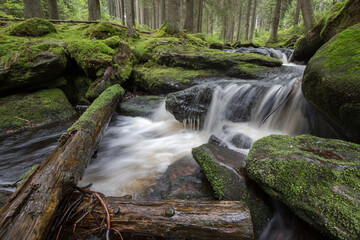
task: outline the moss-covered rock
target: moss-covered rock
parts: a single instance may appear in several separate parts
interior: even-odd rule
[[[48,21],[44,19],[38,18],[32,18],[14,25],[9,29],[9,34],[15,36],[29,36],[38,37],[43,36],[50,33],[56,32],[56,29],[54,25]]]
[[[260,236],[271,217],[270,209],[263,199],[260,193],[255,190],[257,186],[248,178],[245,172],[246,163],[245,158],[246,156],[242,154],[226,148],[213,144],[206,144],[193,149],[192,152],[194,158],[203,170],[215,193],[220,200],[243,201],[246,203],[249,208],[256,238]]]
[[[61,88],[70,102],[70,103],[74,105],[81,104],[89,105],[90,103],[86,98],[86,94],[89,88],[93,81],[93,80],[84,76],[81,76],[65,75],[67,83],[66,85],[61,87]]]
[[[13,95],[2,98],[0,98],[0,131],[3,132],[7,130],[14,130],[26,127],[35,127],[39,125],[61,121],[74,116],[75,112],[63,93],[60,89],[50,89],[48,90],[42,90],[34,93],[23,95]]]
[[[258,183],[267,193],[283,202],[298,216],[312,225],[319,230],[335,239],[354,240],[360,238],[360,203],[359,199],[360,193],[360,146],[356,144],[339,140],[324,139],[308,135],[293,137],[277,135],[272,135],[256,141],[251,149],[247,158],[247,171],[250,177]]]
[[[121,103],[120,107],[120,111],[122,115],[129,116],[134,116],[149,117],[159,106],[164,100],[164,97],[154,96],[137,96],[139,97],[134,97],[128,100]]]
[[[213,76],[217,74],[209,70],[188,70],[178,67],[170,68],[172,67],[165,67],[157,65],[152,65],[150,66],[144,65],[134,70],[135,85],[141,88],[152,94],[165,94],[185,89],[193,85],[196,81],[201,79],[207,76]]]
[[[126,39],[127,37],[127,30],[125,29],[121,29],[120,27],[107,23],[102,22],[95,24],[91,24],[85,32],[85,33],[89,38],[93,39],[93,38],[101,40],[116,36],[120,37],[122,39]]]
[[[360,50],[360,23],[338,34],[327,43],[321,47],[308,64],[304,74],[302,89],[305,96],[313,105],[328,116],[348,137],[354,141],[360,142]]]
[[[335,4],[325,15],[312,30],[303,37],[299,39],[295,45],[295,48],[293,56],[294,60],[309,62],[310,59],[322,45],[328,41],[334,36],[347,28],[360,22],[360,2],[357,0],[349,0],[345,3],[341,2]]]
[[[18,88],[37,89],[40,87],[49,87],[54,86],[54,82],[64,71],[68,61],[66,51],[61,43],[49,42],[42,42],[32,41],[25,39],[14,39],[6,37],[6,38],[0,40],[0,80],[1,84],[0,88],[0,92],[2,92]]]

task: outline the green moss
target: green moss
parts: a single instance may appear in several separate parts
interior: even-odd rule
[[[37,37],[45,35],[49,33],[56,32],[56,30],[55,26],[46,20],[38,18],[34,18],[24,21],[12,26],[9,30],[9,34],[15,36],[33,36]]]
[[[48,90],[43,90],[27,95],[12,95],[4,98],[0,98],[0,129],[4,130],[11,129],[15,129],[30,125],[25,121],[18,118],[29,120],[33,125],[34,124],[59,121],[70,118],[76,113],[67,100],[63,92],[59,89],[50,89]]]
[[[21,176],[20,181],[17,185],[17,188],[22,185],[22,184],[26,182],[26,180],[36,171],[39,166],[39,164],[36,164],[34,165],[26,172]]]
[[[101,114],[99,111],[99,109],[103,108],[110,104],[111,100],[118,96],[119,100],[123,96],[125,92],[124,89],[119,85],[117,84],[110,87],[103,92],[90,106],[80,117],[67,131],[65,134],[72,132],[74,130],[81,130],[86,127],[87,129],[89,126],[95,128],[97,123],[93,120],[94,116]]]
[[[359,180],[360,172],[359,168],[360,162],[360,146],[356,144],[339,140],[324,139],[308,135],[303,135],[296,137],[273,135],[261,139],[255,142],[247,158],[247,171],[250,177],[260,184],[269,194],[281,200],[288,206],[300,217],[322,231],[339,239],[358,239],[360,235],[360,204],[357,200],[360,192],[360,185]]]
[[[120,46],[120,45],[124,43],[123,39],[122,41],[119,36],[114,36],[109,38],[108,38],[103,41],[104,43],[110,47],[110,48],[115,49]]]
[[[94,38],[97,39],[105,39],[116,36],[121,38],[122,39],[127,39],[127,30],[113,25],[109,23],[100,22],[102,23],[95,24],[91,24],[85,32],[85,35],[92,39]]]

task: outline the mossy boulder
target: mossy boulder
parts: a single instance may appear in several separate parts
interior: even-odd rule
[[[188,70],[178,67],[173,68],[156,65],[146,66],[148,65],[142,65],[142,66],[134,70],[134,77],[136,86],[137,86],[152,94],[165,94],[182,90],[194,85],[196,81],[202,79],[207,76],[213,76],[216,74],[210,70]]]
[[[341,2],[335,4],[325,15],[311,31],[301,38],[296,42],[293,56],[294,60],[303,61],[307,62],[316,52],[319,48],[337,34],[341,32],[347,28],[360,22],[360,2],[357,0],[349,0],[345,3]]]
[[[298,216],[325,234],[335,239],[351,240],[360,239],[360,203],[359,199],[360,193],[360,145],[339,140],[325,139],[308,135],[293,137],[278,135],[272,135],[256,141],[251,149],[247,158],[247,173],[254,180],[270,195],[282,201]]]
[[[85,76],[84,76],[65,75],[67,76],[65,76],[67,83],[66,85],[61,87],[61,88],[70,102],[70,103],[74,105],[81,104],[89,105],[90,104],[89,100],[86,99],[86,94],[89,88],[93,81],[93,80]]]
[[[37,42],[24,39],[16,39],[6,38],[1,40],[0,51],[0,81],[1,83],[0,92],[6,91],[19,88],[33,89],[37,89],[41,87],[49,87],[54,86],[54,82],[64,71],[67,65],[67,53],[62,43],[50,42]]]
[[[324,113],[353,141],[360,142],[360,47],[360,23],[338,34],[323,46],[321,47],[308,64],[304,74],[302,89],[305,97],[318,109]]]
[[[44,19],[38,18],[32,18],[14,25],[9,29],[9,35],[18,36],[25,36],[40,37],[50,33],[56,32],[56,29],[54,25],[48,21]]]
[[[251,217],[256,238],[260,236],[271,217],[270,209],[264,199],[264,193],[247,177],[245,169],[246,167],[245,155],[223,147],[213,144],[205,144],[192,150],[192,154],[194,158],[203,170],[215,193],[220,200],[238,201],[242,201],[246,203],[250,210]]]
[[[86,35],[91,39],[96,38],[94,39],[103,40],[112,37],[117,36],[123,38],[121,39],[126,39],[127,37],[127,31],[126,29],[122,29],[119,27],[109,23],[100,22],[102,23],[92,24],[91,24],[85,32],[85,36]]]
[[[65,120],[74,116],[75,112],[63,92],[59,89],[49,89],[27,94],[12,95],[6,97],[0,98],[0,131],[4,132],[8,130],[14,130],[26,127],[32,127]]]
[[[164,97],[154,96],[138,96],[122,102],[120,106],[120,112],[122,115],[129,116],[136,116],[147,117],[151,116],[153,112],[157,109],[164,100]]]

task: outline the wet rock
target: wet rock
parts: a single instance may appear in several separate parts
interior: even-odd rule
[[[212,43],[210,46],[211,49],[216,49],[223,50],[223,45],[219,43]]]
[[[360,23],[340,33],[334,37],[328,42],[320,48],[314,56],[309,62],[305,71],[302,88],[305,98],[318,109],[322,112],[350,139],[360,143],[360,84],[359,86],[360,76],[359,69],[356,67],[360,60],[359,52],[360,44]]]
[[[204,120],[207,112],[211,102],[214,89],[216,85],[198,85],[179,92],[172,93],[167,96],[166,103],[166,110],[173,114],[176,119],[181,122],[188,119],[199,119],[202,123]]]
[[[61,89],[65,94],[71,104],[76,105],[80,104],[83,105],[90,105],[90,103],[86,98],[86,93],[93,81],[93,80],[85,76],[65,75],[65,80],[66,78],[67,83],[66,85],[61,87]]]
[[[220,139],[214,135],[211,135],[208,141],[209,144],[212,144],[226,148],[228,148],[227,144],[225,143]]]
[[[245,155],[217,145],[211,144],[205,144],[192,150],[192,154],[194,158],[201,167],[205,173],[206,177],[209,181],[215,193],[220,200],[243,201],[246,203],[250,210],[255,236],[257,238],[259,237],[271,217],[270,209],[264,199],[264,193],[246,176],[246,166]]]
[[[141,198],[154,200],[167,199],[194,200],[215,200],[214,194],[212,189],[204,174],[198,164],[194,160],[190,155],[189,157],[185,157],[177,161],[170,165],[162,177],[160,177],[154,187],[146,191],[142,194]]]
[[[237,133],[232,137],[231,142],[235,147],[242,149],[250,149],[253,143],[253,140],[249,137],[246,135],[242,133]]]
[[[307,62],[316,52],[322,45],[328,41],[334,36],[349,27],[360,22],[360,2],[357,0],[349,0],[345,3],[341,2],[336,3],[326,14],[319,22],[308,34],[303,37],[299,39],[295,45],[295,50],[293,56],[294,60]]]
[[[339,140],[325,139],[308,135],[293,137],[278,135],[271,135],[255,142],[247,158],[247,172],[251,178],[257,182],[267,193],[283,202],[298,216],[322,232],[335,239],[360,239],[360,203],[359,199],[360,191],[360,145]]]
[[[65,120],[75,115],[75,112],[63,92],[59,89],[50,89],[46,90],[42,90],[34,93],[26,94],[11,95],[6,97],[0,98],[0,131],[15,130],[23,128],[30,128]]]
[[[120,112],[122,115],[129,116],[136,116],[149,117],[159,106],[163,101],[165,97],[153,96],[137,96],[139,97],[134,97],[126,101],[121,103],[120,108]]]

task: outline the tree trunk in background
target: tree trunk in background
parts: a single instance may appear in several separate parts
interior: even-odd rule
[[[33,17],[43,18],[43,13],[41,5],[41,0],[23,0],[24,6],[25,19],[26,18],[35,18]]]
[[[153,21],[153,29],[157,29],[157,20],[156,22],[157,16],[156,12],[157,6],[157,0],[153,0],[152,11],[153,9],[152,13]]]
[[[254,3],[252,15],[252,19],[250,33],[250,40],[252,43],[254,31],[255,27],[256,19],[256,10],[257,2],[258,1],[254,0]]]
[[[249,36],[250,20],[251,6],[251,1],[253,0],[249,0],[248,2],[246,20],[245,38],[246,42],[247,41]]]
[[[297,26],[299,22],[300,10],[300,0],[297,0],[296,10],[295,13],[294,17],[294,21],[293,25],[296,26]]]
[[[277,37],[277,34],[279,22],[280,16],[281,4],[281,0],[276,0],[276,6],[273,20],[272,29],[271,35],[269,41],[270,42],[276,41]]]
[[[144,22],[143,24],[148,26],[150,27],[151,23],[150,25],[149,17],[150,13],[148,3],[149,0],[143,0],[143,14]]]
[[[197,32],[200,33],[202,32],[202,28],[203,14],[203,0],[199,0],[198,18],[197,27]]]
[[[48,0],[48,4],[49,16],[50,19],[59,19],[59,15],[57,1],[55,0]]]
[[[122,12],[121,17],[122,24],[126,25],[125,24],[125,5],[124,0],[121,0],[121,14]]]
[[[235,25],[235,21],[232,20],[231,23],[231,28],[229,36],[229,40],[232,44],[233,43],[234,37]]]
[[[128,37],[133,38],[134,34],[135,16],[135,8],[134,10],[135,4],[135,0],[126,0],[126,13],[127,23],[128,33]]]
[[[135,3],[135,10],[136,20],[139,25],[140,23],[140,5],[139,0],[136,0]]]
[[[306,32],[310,31],[313,27],[314,19],[314,15],[313,11],[312,0],[300,0],[301,10],[304,22]]]
[[[119,0],[115,0],[115,14],[116,18],[121,19],[120,9],[120,5]]]
[[[206,7],[206,33],[209,34],[210,22],[210,14],[208,9]]]
[[[112,0],[108,0],[108,5],[109,13],[110,17],[114,16],[114,9],[112,5],[113,5],[112,2]]]
[[[160,0],[161,2],[161,25],[164,24],[164,23],[166,19],[166,0]]]
[[[182,17],[182,0],[167,0],[167,6],[166,22],[168,29],[171,34],[174,34],[182,31],[182,21],[181,23]]]
[[[88,9],[89,17],[89,21],[96,20],[97,20],[101,19],[100,4],[99,0],[88,0]]]
[[[228,23],[227,14],[225,14],[224,17],[223,35],[224,43],[226,43],[227,37],[226,39],[227,33],[227,26],[228,28],[227,24],[228,25],[227,21]]]
[[[184,29],[186,29],[188,33],[193,33],[194,21],[194,0],[186,0],[186,13],[185,20]]]
[[[239,14],[238,23],[237,36],[237,40],[235,41],[239,42],[240,40],[241,24],[242,20],[241,22],[242,18],[242,7],[243,3],[242,2],[238,3],[240,4]]]

